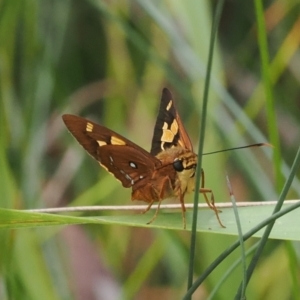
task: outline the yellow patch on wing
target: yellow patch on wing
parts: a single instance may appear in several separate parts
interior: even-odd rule
[[[174,138],[174,134],[169,130],[165,130],[165,132],[164,130],[161,138],[161,141],[170,143],[172,142]]]
[[[171,132],[174,133],[175,136],[178,132],[178,129],[179,127],[177,122],[175,118],[173,122],[171,125]]]
[[[178,124],[176,120],[175,118],[174,120],[170,127],[171,127],[169,130],[168,125],[165,121],[162,129],[163,133],[161,139],[162,142],[165,142],[172,143],[176,134],[178,133]]]
[[[107,143],[105,141],[97,140],[97,144],[98,143],[100,147],[107,145]]]
[[[92,132],[93,130],[94,125],[88,122],[86,126],[86,131],[88,132]]]
[[[169,111],[172,106],[173,102],[171,99],[166,108],[167,111]]]
[[[111,136],[111,144],[114,145],[126,145],[126,143],[121,139],[114,136]]]

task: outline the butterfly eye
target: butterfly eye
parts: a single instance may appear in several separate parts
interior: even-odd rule
[[[183,160],[175,159],[173,163],[173,165],[174,169],[178,172],[182,172],[184,169],[182,161]]]

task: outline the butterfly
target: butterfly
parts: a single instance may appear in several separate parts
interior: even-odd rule
[[[62,116],[64,123],[70,132],[87,152],[105,169],[121,182],[124,188],[132,188],[131,200],[143,200],[148,203],[147,208],[142,212],[145,213],[152,207],[153,203],[158,202],[158,206],[154,215],[148,224],[152,223],[157,217],[162,200],[169,198],[176,198],[180,201],[181,205],[183,220],[183,227],[186,228],[186,223],[184,198],[186,194],[194,191],[195,187],[195,176],[197,164],[197,156],[193,150],[192,144],[175,107],[171,92],[167,88],[163,88],[160,106],[155,126],[150,153],[119,134],[103,126],[86,119],[74,115],[66,114]],[[205,188],[204,179],[204,173],[202,169],[201,186],[199,192],[203,194],[208,205],[215,213],[220,225],[224,227],[219,217],[217,208],[215,206],[213,193],[211,189]]]

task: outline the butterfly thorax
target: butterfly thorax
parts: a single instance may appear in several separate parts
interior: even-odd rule
[[[188,193],[194,190],[195,182],[195,172],[197,164],[197,155],[191,151],[178,146],[176,147],[169,148],[164,151],[160,152],[156,157],[162,162],[162,168],[166,167],[172,172],[172,176],[169,176],[173,187],[174,188],[173,195],[178,196],[179,194],[183,194]]]

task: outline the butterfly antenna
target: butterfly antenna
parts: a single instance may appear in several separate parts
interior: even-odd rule
[[[221,150],[213,151],[214,152],[203,153],[203,155],[207,155],[214,154],[222,152],[230,151],[235,150],[247,148],[258,147],[264,146],[273,147],[271,144],[265,143],[258,143],[254,144],[248,145],[236,147]]]

